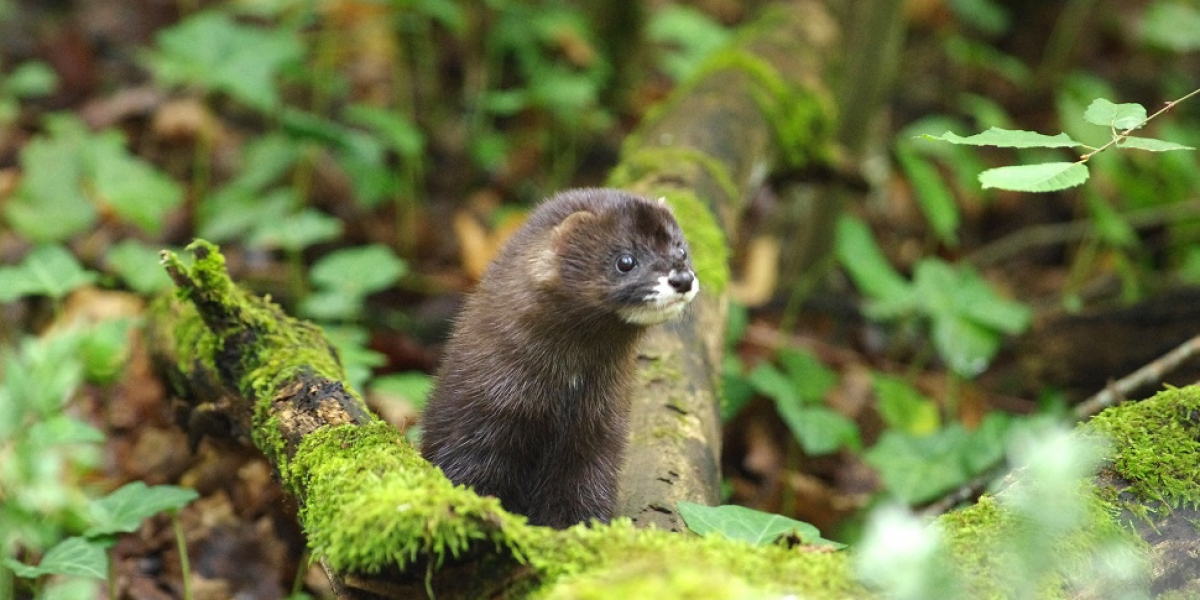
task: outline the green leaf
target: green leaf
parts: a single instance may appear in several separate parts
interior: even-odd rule
[[[55,245],[42,245],[30,252],[17,267],[0,267],[0,302],[8,302],[27,295],[47,295],[57,300],[62,298],[75,289],[96,280],[96,274],[85,270],[75,258],[63,247]]]
[[[774,543],[784,536],[798,536],[804,544],[833,546],[839,548],[845,546],[821,538],[819,530],[810,524],[779,515],[762,512],[740,506],[730,505],[711,507],[685,501],[679,501],[675,504],[689,529],[701,536],[720,535],[730,539],[743,541],[756,546],[763,546]]]
[[[13,196],[2,207],[6,220],[23,236],[36,242],[62,241],[91,227],[97,219],[97,212],[82,190],[84,171],[84,143],[88,134],[86,126],[74,116],[53,115],[46,118],[46,125],[51,135],[36,137],[22,148],[20,158],[23,176]]]
[[[774,400],[778,403],[797,406],[802,405],[802,399],[797,391],[794,383],[779,370],[769,363],[761,363],[748,375],[747,380],[755,391]]]
[[[841,448],[857,449],[861,447],[861,439],[857,425],[850,419],[824,406],[804,406],[792,404],[784,404],[777,401],[776,406],[779,413],[805,452],[813,457],[832,453]]]
[[[779,352],[778,359],[796,391],[804,402],[811,403],[820,403],[826,394],[837,384],[838,376],[834,371],[826,366],[811,352],[786,348]]]
[[[292,251],[299,251],[314,244],[335,239],[342,231],[342,221],[311,208],[305,208],[299,212],[282,218],[260,223],[255,227],[248,244],[269,248],[280,248]]]
[[[959,224],[960,214],[953,195],[932,163],[919,155],[908,145],[902,143],[897,145],[895,152],[900,164],[913,188],[923,213],[940,241],[950,246],[957,246],[956,230]]]
[[[901,379],[881,373],[874,373],[872,379],[872,386],[878,398],[878,408],[881,416],[889,428],[917,436],[930,434],[939,428],[941,420],[937,404],[925,396]]]
[[[263,224],[281,221],[288,215],[299,202],[295,191],[290,188],[282,188],[263,194],[237,186],[227,186],[204,201],[198,209],[199,231],[200,237],[217,242],[232,240]]]
[[[700,68],[704,60],[725,44],[731,35],[730,31],[704,12],[693,7],[670,4],[654,11],[646,27],[646,34],[652,42],[663,47],[654,54],[662,71],[676,81],[683,81]]]
[[[338,250],[317,261],[313,266],[310,273],[313,283],[319,287],[336,290],[348,295],[360,297],[386,288],[394,283],[407,272],[407,264],[388,247],[380,244],[374,244],[366,246]]]
[[[58,82],[58,77],[54,70],[45,63],[38,61],[28,61],[22,63],[13,69],[2,81],[0,89],[18,98],[25,98],[49,95],[54,92]]]
[[[91,503],[89,509],[92,525],[83,535],[90,537],[136,531],[144,520],[165,510],[178,510],[200,496],[193,490],[169,485],[146,486],[142,481],[134,481]]]
[[[1103,98],[1096,98],[1088,105],[1082,116],[1085,122],[1118,130],[1126,130],[1139,126],[1146,120],[1147,114],[1146,109],[1138,103],[1127,103],[1117,104]]]
[[[741,360],[731,353],[725,355],[723,362],[723,377],[721,411],[721,422],[727,422],[739,413],[744,406],[754,397],[754,389],[742,372]],[[1196,261],[1195,272],[1200,273],[1200,260]],[[1199,248],[1195,255],[1200,259],[1200,250]],[[1195,278],[1200,281],[1200,274]]]
[[[1139,126],[1146,120],[1147,114],[1146,110],[1142,105],[1135,103],[1116,104],[1102,98],[1096,98],[1086,109],[1083,116],[1084,120],[1090,123],[1113,128],[1119,131],[1128,130]]]
[[[396,151],[400,156],[409,157],[418,156],[424,147],[425,141],[422,132],[405,116],[394,110],[390,110],[367,105],[355,104],[346,108],[346,117],[349,121],[369,128],[384,139],[389,147]]]
[[[93,190],[98,201],[111,206],[115,213],[127,221],[152,234],[160,233],[166,213],[179,205],[183,198],[182,188],[171,179],[151,165],[128,153],[121,135],[113,129],[95,136],[89,143],[88,166]]]
[[[111,270],[134,291],[140,294],[149,295],[167,288],[173,284],[161,265],[158,250],[131,239],[125,239],[113,246],[106,256],[106,261]]]
[[[105,544],[80,537],[70,537],[63,540],[45,553],[38,566],[28,566],[5,556],[4,562],[17,576],[25,578],[35,578],[43,575],[56,574],[102,579],[108,577],[108,561]]]
[[[1146,138],[1133,136],[1128,136],[1117,143],[1118,147],[1144,150],[1158,152],[1181,150],[1194,150],[1197,148],[1172,142],[1150,138]]]
[[[1015,334],[1027,327],[1030,319],[1029,309],[1020,304],[1001,299],[974,270],[964,267],[956,267],[934,258],[920,261],[914,270],[914,286],[921,311],[932,320],[934,345],[939,355],[956,373],[971,378],[985,369],[999,347],[1001,333]]]
[[[1085,164],[1081,162],[1055,162],[1039,164],[1012,166],[990,169],[980,174],[979,178],[983,188],[997,188],[1012,191],[1035,192],[1044,192],[1055,191],[1081,185],[1088,179],[1089,173]]]
[[[422,409],[433,387],[434,381],[433,377],[425,373],[413,371],[387,375],[373,379],[370,384],[373,390],[401,397],[416,409]]]
[[[1084,194],[1089,212],[1093,221],[1095,228],[1101,239],[1110,244],[1121,247],[1134,247],[1139,241],[1135,230],[1102,196],[1089,189]]]
[[[1185,2],[1159,1],[1151,4],[1144,14],[1141,34],[1148,43],[1180,53],[1189,52],[1200,48],[1200,9],[1193,4]]]
[[[81,338],[80,355],[85,368],[85,376],[88,381],[103,385],[113,383],[121,373],[129,357],[130,331],[134,321],[130,318],[110,318],[96,324]]]
[[[273,81],[285,65],[299,59],[304,53],[296,34],[284,28],[263,29],[235,22],[225,11],[211,10],[195,14],[172,27],[161,31],[156,35],[157,49],[147,57],[156,78],[165,83],[199,87],[212,91],[224,92],[258,110],[269,111],[281,103]]]
[[[966,468],[962,457],[964,449],[970,444],[969,434],[960,426],[956,424],[931,435],[914,436],[895,430],[888,430],[883,433],[878,442],[864,453],[865,460],[878,471],[887,490],[908,504],[918,504],[932,500],[967,481],[971,475]]]
[[[104,442],[105,438],[103,432],[88,424],[64,414],[56,414],[36,422],[29,427],[28,432],[29,439],[34,446],[44,448],[55,446],[78,444],[96,444]]]
[[[944,141],[956,144],[980,146],[991,146],[1011,148],[1050,148],[1075,147],[1081,145],[1065,133],[1049,136],[1031,131],[1017,130],[1010,130],[993,127],[981,133],[966,137],[959,136],[949,131],[939,136],[924,135],[925,140]]]
[[[908,282],[894,269],[876,244],[867,225],[856,217],[844,216],[837,222],[835,246],[839,261],[850,275],[857,287],[868,297],[892,301],[907,297],[910,292]]]

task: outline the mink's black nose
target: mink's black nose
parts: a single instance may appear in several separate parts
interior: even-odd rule
[[[670,274],[668,278],[669,285],[678,293],[686,293],[691,290],[695,279],[694,274],[690,270],[686,271],[676,271]]]

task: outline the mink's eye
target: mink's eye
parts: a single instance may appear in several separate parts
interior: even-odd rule
[[[687,250],[682,247],[677,247],[673,252],[673,256],[676,260],[681,261],[686,259],[687,255]]]
[[[632,255],[626,254],[622,254],[616,259],[615,266],[618,271],[622,273],[628,273],[634,269],[637,265],[637,260]]]

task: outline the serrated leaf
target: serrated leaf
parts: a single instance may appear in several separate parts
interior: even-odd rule
[[[134,481],[91,503],[89,509],[92,525],[84,534],[89,537],[136,531],[144,520],[166,510],[178,510],[200,496],[194,490],[170,485],[146,486],[142,481]]]
[[[1194,150],[1197,148],[1172,142],[1150,138],[1132,136],[1128,136],[1117,143],[1118,147],[1144,150],[1158,152],[1181,150]]]
[[[720,535],[730,539],[743,541],[752,545],[761,546],[771,544],[783,536],[797,534],[804,544],[819,545],[830,545],[840,548],[845,546],[821,538],[819,530],[810,524],[779,515],[758,511],[741,506],[729,505],[712,507],[685,501],[679,501],[675,504],[689,529],[701,536]]]
[[[964,145],[1005,147],[1010,148],[1055,148],[1080,146],[1081,145],[1065,133],[1061,133],[1051,136],[1024,130],[1010,130],[993,127],[981,133],[965,137],[960,136],[948,131],[940,136],[925,135],[921,136],[926,139]]]
[[[1034,192],[1050,192],[1078,186],[1087,181],[1089,172],[1085,164],[1081,162],[1054,162],[1029,165],[1007,166],[987,170],[980,174],[979,178],[983,188],[997,188],[1011,191]]]
[[[1112,128],[1122,132],[1140,125],[1146,120],[1147,114],[1146,110],[1142,105],[1135,103],[1116,104],[1102,98],[1098,98],[1093,101],[1084,112],[1083,117],[1086,122]]]
[[[37,566],[26,565],[6,557],[4,562],[17,576],[25,578],[35,578],[45,575],[56,574],[103,579],[107,578],[108,560],[105,550],[106,546],[99,542],[89,540],[82,537],[69,537],[60,542],[46,552]]]

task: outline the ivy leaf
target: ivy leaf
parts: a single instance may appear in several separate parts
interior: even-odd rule
[[[82,537],[69,537],[60,542],[46,552],[37,566],[26,565],[8,557],[3,561],[17,576],[25,578],[36,578],[43,575],[56,574],[102,579],[107,578],[108,560],[103,543],[86,539]]]
[[[1089,173],[1086,165],[1081,162],[1055,162],[1038,164],[1001,167],[987,170],[980,174],[979,178],[983,188],[998,188],[1012,191],[1033,192],[1044,192],[1055,191],[1081,185],[1088,179]]]
[[[1124,131],[1141,125],[1147,118],[1147,111],[1142,105],[1135,103],[1116,104],[1103,98],[1097,98],[1088,106],[1083,115],[1084,120],[1090,123],[1113,128],[1119,131]]]
[[[730,505],[711,507],[685,501],[679,501],[675,504],[689,529],[701,536],[720,535],[730,539],[740,540],[756,546],[763,546],[774,543],[782,537],[796,535],[806,544],[828,546],[842,548],[846,546],[822,538],[818,529],[813,525],[779,515],[767,513],[739,506]]]
[[[936,141],[943,141],[961,145],[990,146],[1010,148],[1048,148],[1075,147],[1081,145],[1065,133],[1049,136],[1035,132],[1020,130],[1010,130],[993,127],[981,133],[966,137],[963,137],[948,131],[940,136],[925,135],[919,136],[925,139]]]
[[[1194,150],[1197,148],[1172,142],[1150,138],[1132,136],[1128,136],[1117,143],[1118,147],[1160,152],[1178,150]]]
[[[91,503],[89,509],[92,525],[84,534],[89,537],[101,536],[116,533],[136,531],[144,520],[166,510],[178,510],[200,496],[194,490],[170,485],[159,485],[151,487],[140,481],[134,481]]]

